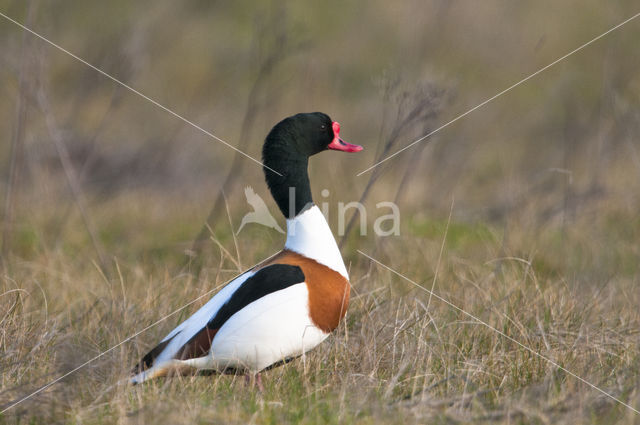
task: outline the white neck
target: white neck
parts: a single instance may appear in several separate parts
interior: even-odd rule
[[[328,224],[323,214],[317,206],[313,205],[312,207],[299,214],[292,219],[287,219],[287,239],[285,244],[285,248],[303,255],[331,268],[339,273],[348,279],[347,271],[339,249]]]

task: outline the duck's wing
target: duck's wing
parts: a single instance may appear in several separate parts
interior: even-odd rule
[[[270,264],[262,268],[244,273],[227,285],[193,315],[167,335],[160,343],[144,356],[140,363],[134,368],[133,373],[137,374],[157,365],[174,360],[184,360],[202,357],[208,353],[212,342],[218,330],[236,313],[269,294],[306,281],[304,275],[300,267],[287,264]]]
[[[207,323],[211,316],[215,315],[220,308],[244,282],[254,274],[254,270],[250,270],[237,277],[226,285],[218,292],[204,305],[185,321],[180,324],[161,340],[159,344],[147,353],[137,365],[133,368],[132,373],[139,373],[147,369],[160,362],[173,358],[180,348],[196,334],[201,330],[203,323]]]

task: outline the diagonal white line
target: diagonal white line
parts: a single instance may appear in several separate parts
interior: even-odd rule
[[[499,97],[551,67],[600,39],[610,33],[616,30],[631,21],[640,16],[640,12],[631,17],[592,39],[540,69],[514,84],[505,89],[474,107],[451,120],[399,150],[383,159],[357,174],[357,176],[360,176],[392,158],[450,125]]]
[[[431,291],[395,270],[359,250],[356,251],[372,261],[388,270],[419,288],[436,298],[490,329],[533,354],[546,361],[585,384],[589,386],[615,401],[628,408],[638,414],[640,414],[640,411],[603,390],[560,365],[548,357],[539,353],[525,345],[470,313],[457,306],[446,299]]]
[[[139,96],[150,102],[156,106],[200,131],[256,163],[281,176],[283,175],[275,170],[265,165],[260,161],[254,158],[210,132],[204,129],[198,125],[146,95],[123,82],[67,50],[17,21],[8,16],[0,11],[0,16],[6,19],[44,41],[50,45],[72,57],[92,69]]]
[[[177,309],[141,330],[128,337],[105,351],[88,360],[75,368],[52,381],[26,396],[11,404],[0,412],[0,415],[12,408],[34,396],[48,388],[63,379],[79,370],[108,353],[160,323],[201,299],[226,285],[238,277],[237,276],[201,295],[188,303]],[[278,253],[275,253],[266,259],[268,260]],[[252,268],[261,263],[267,260],[262,260],[261,262],[256,264]]]

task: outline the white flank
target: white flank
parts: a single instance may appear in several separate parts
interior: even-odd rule
[[[271,293],[250,304],[232,316],[218,331],[213,341],[210,354],[211,366],[215,369],[221,370],[227,367],[245,368],[253,372],[257,372],[272,364],[287,358],[296,357],[314,348],[328,336],[314,325],[309,317],[308,302],[308,290],[306,284],[302,282],[282,290]]]
[[[292,219],[287,219],[287,239],[285,244],[285,248],[303,255],[331,268],[341,274],[348,280],[348,276],[346,268],[339,249],[328,224],[323,214],[317,206],[313,205],[312,207],[301,213]]]

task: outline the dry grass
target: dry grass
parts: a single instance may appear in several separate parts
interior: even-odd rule
[[[639,416],[437,299],[355,253],[346,256],[352,278],[353,298],[346,321],[326,342],[304,358],[265,373],[265,393],[246,387],[242,378],[230,376],[206,376],[166,379],[130,388],[116,385],[139,356],[207,297],[0,416],[0,423],[402,423],[638,423]],[[505,252],[503,232],[483,223],[472,224],[454,220],[449,225],[442,262],[437,264],[447,220],[411,220],[402,238],[360,242],[358,247],[430,289],[437,266],[439,270],[434,289],[437,294],[634,407],[640,404],[639,364],[640,303],[634,266],[624,271],[625,256],[637,257],[634,237],[617,239],[615,246],[591,239],[608,221],[574,223],[561,234],[550,230],[538,236],[536,249],[526,234],[511,233],[509,250]],[[41,253],[30,261],[13,260],[4,278],[1,297],[2,403],[6,405],[112,346],[232,277],[237,272],[229,259],[213,260],[198,278],[156,261],[134,260],[144,253],[131,248],[130,260],[114,260],[114,277],[108,280],[94,264],[74,260],[72,246]],[[274,246],[247,249],[248,243],[260,237],[255,229],[240,240],[244,266],[266,257]],[[146,225],[160,229],[179,218],[171,213],[153,219]],[[600,264],[586,263],[570,253],[578,251],[586,258],[600,259]],[[233,252],[232,237],[222,235],[220,242]],[[640,230],[637,221],[630,234]]]

